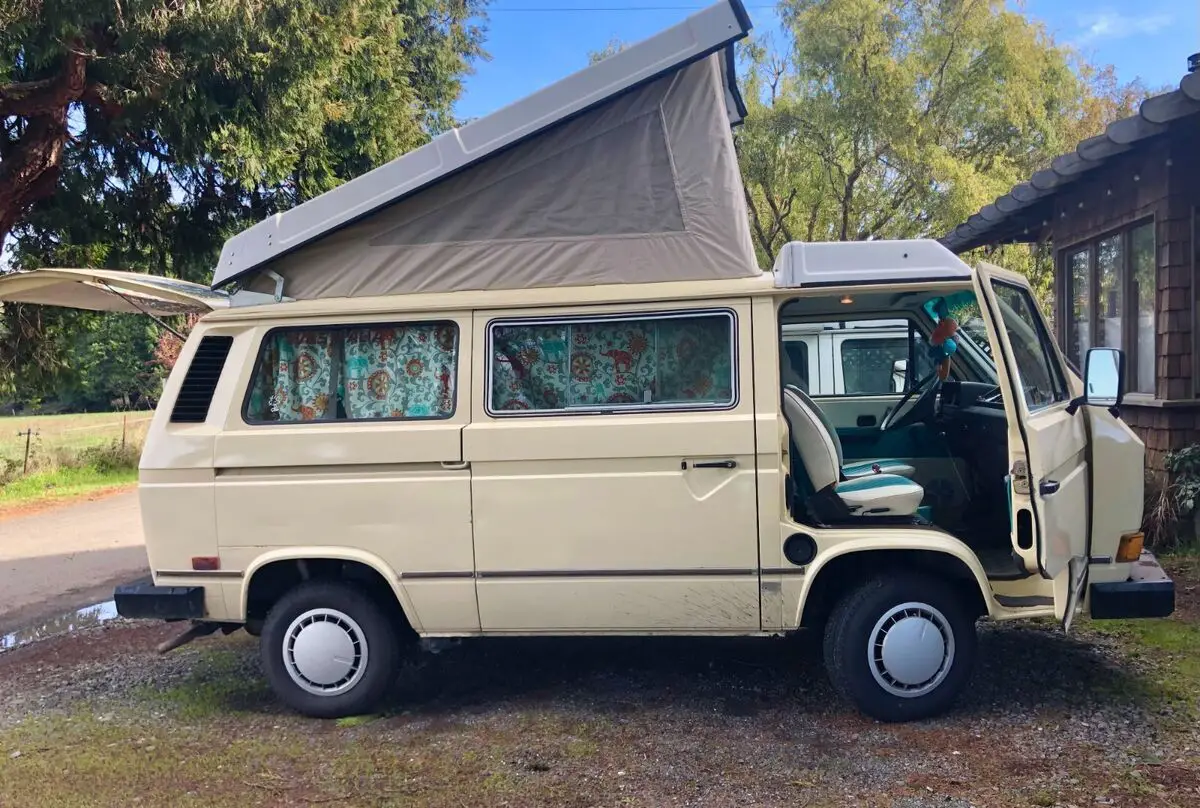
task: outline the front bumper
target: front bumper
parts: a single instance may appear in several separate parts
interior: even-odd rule
[[[1165,617],[1173,613],[1175,605],[1175,588],[1173,582],[1150,552],[1144,551],[1132,567],[1130,577],[1125,581],[1096,583],[1089,586],[1090,614],[1093,619],[1146,618]]]
[[[205,592],[202,586],[159,586],[155,585],[148,578],[118,586],[114,589],[114,601],[118,614],[123,618],[174,620],[199,619],[204,617]]]

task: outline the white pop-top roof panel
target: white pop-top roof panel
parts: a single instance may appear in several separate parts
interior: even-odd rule
[[[966,280],[971,278],[972,269],[938,241],[929,239],[844,242],[788,243],[780,250],[773,268],[776,287],[787,288],[853,284],[948,280]]]
[[[659,76],[718,51],[745,36],[752,26],[740,0],[722,0],[677,24],[480,119],[436,137],[427,144],[292,209],[269,218],[228,239],[223,248],[212,284],[215,289],[279,256],[338,229],[516,143]],[[728,89],[726,99],[731,125],[739,123],[745,111],[735,86]]]

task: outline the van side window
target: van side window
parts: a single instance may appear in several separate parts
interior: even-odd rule
[[[840,357],[842,365],[845,395],[888,395],[904,391],[904,376],[901,372],[899,390],[893,374],[896,361],[907,361],[909,354],[908,337],[894,337],[896,338],[846,339],[840,342]]]
[[[733,340],[734,318],[728,311],[703,314],[507,323],[493,323],[489,330],[490,384],[489,411],[497,413],[540,412],[598,408],[727,407],[735,402]]]
[[[455,409],[458,327],[453,321],[325,328],[275,329],[264,337],[244,411],[245,420],[251,423],[401,419],[437,419],[450,417]]]

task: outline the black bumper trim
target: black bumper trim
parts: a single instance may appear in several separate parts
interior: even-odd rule
[[[204,586],[158,586],[144,582],[136,582],[115,587],[114,600],[117,611],[121,617],[135,619],[156,619],[171,620],[198,619],[204,617]]]
[[[1155,618],[1166,617],[1173,613],[1175,606],[1175,585],[1151,554],[1146,551],[1134,565],[1129,579],[1125,581],[1095,583],[1090,586],[1090,614],[1093,619]]]

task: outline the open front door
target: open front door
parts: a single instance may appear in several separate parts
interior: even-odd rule
[[[978,268],[976,283],[997,360],[997,368],[1008,424],[1009,474],[1013,547],[1029,571],[1054,581],[1054,609],[1065,630],[1069,629],[1085,586],[1088,567],[1089,499],[1088,438],[1084,414],[1067,412],[1071,395],[1061,355],[1038,308],[1026,280],[1020,275],[985,264]]]
[[[0,301],[47,305],[96,311],[139,313],[155,316],[168,316],[194,312],[201,313],[230,306],[230,296],[202,285],[176,279],[130,271],[84,268],[45,268],[0,275]]]

